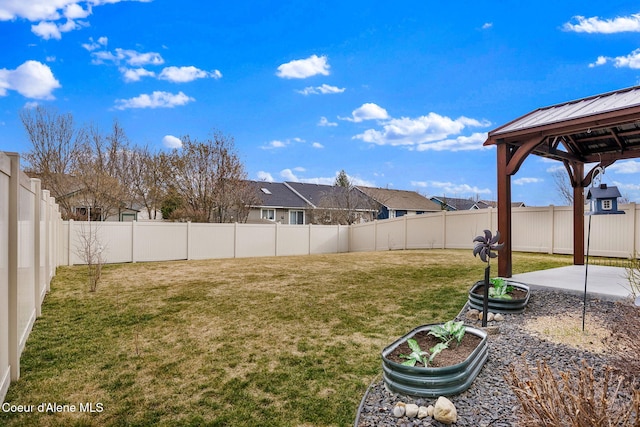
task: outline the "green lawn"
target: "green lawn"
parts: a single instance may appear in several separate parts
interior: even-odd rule
[[[351,426],[359,403],[368,385],[380,375],[380,351],[392,341],[418,325],[451,320],[464,305],[470,285],[483,278],[484,264],[472,256],[471,250],[432,250],[337,254],[309,256],[105,265],[97,293],[88,292],[85,267],[59,268],[21,359],[21,379],[10,386],[5,402],[14,405],[34,405],[35,414],[0,413],[0,426],[99,426],[196,425],[229,426]],[[571,264],[570,257],[539,254],[514,254],[514,273]],[[74,405],[77,412],[37,413],[39,403]],[[93,403],[94,414],[80,404]]]

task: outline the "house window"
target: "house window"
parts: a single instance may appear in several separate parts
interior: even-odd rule
[[[605,210],[611,210],[612,208],[612,203],[611,199],[603,199],[602,202],[602,209]]]
[[[275,209],[262,209],[261,212],[261,218],[264,219],[272,221],[276,220],[275,219]]]
[[[289,224],[304,224],[304,211],[290,211],[289,214],[290,215],[289,220]]]
[[[82,206],[80,207],[74,207],[75,219],[82,221],[101,221],[103,220],[101,212],[101,208],[97,207],[92,207],[94,208]]]
[[[395,213],[395,217],[402,217],[406,215],[407,215],[407,210],[396,210]]]

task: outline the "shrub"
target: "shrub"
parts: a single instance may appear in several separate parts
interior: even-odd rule
[[[526,362],[524,362],[523,374],[519,374],[513,364],[509,366],[509,373],[503,376],[516,396],[521,406],[522,425],[534,427],[555,426],[579,427],[640,426],[640,391],[635,388],[635,380],[626,385],[622,376],[615,378],[614,369],[610,367],[605,367],[601,380],[596,382],[593,368],[583,361],[583,369],[577,369],[578,373],[562,372],[556,373],[544,362],[538,362],[534,375]]]

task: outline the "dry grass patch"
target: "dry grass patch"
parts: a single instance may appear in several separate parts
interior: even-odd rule
[[[567,345],[576,348],[596,353],[603,353],[610,351],[610,347],[606,343],[612,334],[612,330],[605,325],[601,320],[591,314],[587,313],[585,317],[585,331],[582,330],[582,313],[576,311],[550,316],[541,316],[531,319],[526,322],[525,327],[535,335],[555,343]]]
[[[483,265],[473,258],[471,251],[434,250],[336,254],[311,256],[105,265],[97,292],[87,293],[83,267],[60,268],[23,354],[20,380],[11,386],[6,401],[15,404],[102,402],[104,411],[92,414],[24,414],[0,413],[0,426],[114,425],[313,426],[351,426],[359,402],[369,383],[379,374],[381,348],[417,325],[447,321],[457,314],[466,301],[469,287],[483,275]],[[532,262],[524,255],[514,261],[529,270],[568,264],[567,257],[536,256]]]

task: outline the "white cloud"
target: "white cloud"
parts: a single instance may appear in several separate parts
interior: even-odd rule
[[[283,181],[296,182],[325,185],[333,185],[340,171],[336,171],[334,175],[329,177],[320,177],[306,178],[300,177],[297,173],[307,171],[301,167],[297,167],[292,169],[287,168],[280,171],[279,176]],[[349,180],[355,185],[374,187],[376,183],[348,175]],[[270,177],[272,176],[265,172],[260,172]]]
[[[78,20],[88,18],[93,13],[93,8],[101,5],[118,3],[123,0],[3,0],[0,3],[0,21],[11,21],[19,18],[38,23],[31,26],[33,33],[45,39],[60,39],[63,33],[89,26],[89,23]],[[152,0],[126,0],[131,1],[148,2]]]
[[[459,136],[451,140],[451,136],[458,135],[467,127],[485,127],[491,124],[486,121],[480,121],[462,116],[456,120],[432,112],[427,115],[413,119],[405,117],[398,119],[391,119],[383,122],[382,130],[370,129],[352,138],[379,145],[404,146],[414,147],[420,151],[429,150],[443,150],[456,151],[482,148],[481,142],[486,138],[486,134],[480,133],[475,133],[470,136]]]
[[[52,22],[47,22],[43,21],[39,23],[30,27],[33,33],[46,40],[51,39],[57,39],[57,40],[61,39],[61,32],[56,24]]]
[[[159,79],[178,83],[189,82],[202,78],[213,78],[218,79],[222,77],[222,73],[218,70],[216,70],[209,72],[199,69],[193,66],[185,66],[181,67],[171,66],[163,69],[158,76]]]
[[[488,29],[492,28],[493,24],[494,23],[489,22],[482,24],[482,29]]]
[[[588,18],[581,16],[577,16],[573,17],[573,20],[578,22],[574,24],[570,22],[565,23],[563,27],[566,31],[607,34],[623,32],[640,32],[640,14],[633,14],[629,16],[617,17],[613,19],[601,19],[597,16]]]
[[[0,96],[6,96],[8,90],[14,90],[25,97],[35,99],[55,99],[51,91],[61,87],[60,83],[54,76],[51,70],[48,66],[37,61],[30,60],[25,62],[14,70],[0,69]]]
[[[313,55],[306,59],[294,60],[281,65],[277,68],[278,72],[276,74],[278,77],[292,79],[294,78],[299,79],[307,78],[318,74],[325,75],[329,75],[329,71],[330,67],[327,62],[327,56],[318,57],[317,55]]]
[[[266,149],[270,149],[283,148],[287,146],[288,142],[277,140],[272,140],[267,144],[261,147],[261,148]]]
[[[91,36],[89,39],[89,43],[85,43],[81,45],[84,48],[89,51],[93,51],[107,46],[108,42],[108,38],[106,37],[100,37],[96,42]]]
[[[331,86],[323,83],[323,85],[315,87],[307,87],[302,90],[296,91],[304,95],[317,94],[329,94],[342,93],[347,89],[343,88],[339,88],[335,86]]]
[[[326,117],[322,116],[319,121],[317,126],[330,127],[338,126],[338,123],[332,122],[329,121]]]
[[[528,177],[523,177],[513,180],[514,185],[524,185],[534,183],[539,183],[544,181],[544,180],[540,178]]]
[[[259,180],[265,181],[268,182],[274,182],[274,178],[273,177],[270,173],[263,171],[258,171],[257,175]]]
[[[320,143],[318,142],[313,142],[312,145],[313,148],[321,149],[325,147]]]
[[[459,136],[453,139],[447,139],[435,142],[421,143],[414,148],[418,151],[426,151],[430,150],[437,151],[466,151],[475,150],[490,149],[493,147],[486,147],[482,145],[487,140],[487,133],[474,133],[469,136]]]
[[[603,65],[609,62],[613,62],[614,66],[617,68],[621,68],[640,69],[640,49],[636,49],[626,56],[610,57],[601,56],[597,58],[596,62],[588,65],[591,67]]]
[[[629,161],[617,162],[608,167],[607,166],[607,171],[614,171],[620,174],[631,174],[640,173],[640,161],[630,160]]]
[[[366,103],[356,109],[352,113],[352,117],[339,117],[339,119],[358,123],[367,120],[380,120],[389,118],[387,111],[383,108],[374,103]]]
[[[283,148],[295,142],[305,142],[304,140],[298,137],[294,137],[296,138],[287,139],[283,141],[284,140],[273,140],[268,143],[267,144],[260,147],[260,148],[265,149],[274,149]]]
[[[143,77],[155,77],[155,72],[147,70],[143,68],[137,68],[133,69],[125,68],[120,68],[120,70],[123,75],[125,81],[130,82],[139,81]]]
[[[424,182],[412,182],[412,185],[417,186],[434,188],[444,192],[445,194],[458,195],[491,194],[491,190],[486,188],[483,189],[475,186],[471,186],[467,184],[457,184],[449,182],[431,181]]]
[[[184,105],[195,100],[194,98],[188,96],[182,92],[175,94],[167,92],[158,91],[154,91],[151,95],[147,94],[143,94],[133,98],[127,99],[117,99],[115,109],[122,110],[133,108],[171,108]]]
[[[146,65],[160,65],[164,63],[164,60],[160,54],[155,52],[145,52],[143,53],[128,49],[116,48],[114,52],[104,51],[95,51],[90,54],[95,58],[91,61],[95,64],[102,64],[106,62],[111,62],[117,65],[124,63],[131,66],[138,67]]]
[[[182,140],[172,135],[166,135],[162,138],[162,142],[165,147],[172,149],[177,149],[182,148],[183,145]]]

